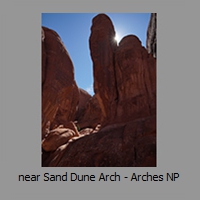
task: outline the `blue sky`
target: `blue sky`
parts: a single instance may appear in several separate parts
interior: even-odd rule
[[[61,38],[70,56],[74,66],[75,78],[77,85],[81,88],[87,91],[93,96],[93,68],[91,59],[90,54],[89,45],[90,29],[92,24],[92,20],[98,13],[42,13],[41,19],[42,25],[51,29],[57,32]],[[146,47],[146,36],[148,25],[150,18],[150,13],[104,13],[109,16],[112,21],[115,28],[116,33],[120,39],[127,35],[132,34],[136,35],[141,41],[143,46]]]

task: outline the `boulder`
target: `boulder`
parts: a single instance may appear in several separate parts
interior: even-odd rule
[[[54,151],[59,147],[62,145],[67,143],[71,138],[75,137],[79,137],[79,133],[76,127],[73,122],[69,122],[66,127],[68,128],[66,128],[62,125],[61,125],[54,129],[50,131],[50,130],[46,133],[45,137],[42,142],[42,146],[43,150],[47,152],[50,151]]]

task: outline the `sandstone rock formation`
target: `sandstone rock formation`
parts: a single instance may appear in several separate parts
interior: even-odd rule
[[[45,134],[45,127],[48,121],[50,121],[52,126],[53,127],[61,124],[65,125],[68,121],[74,120],[79,98],[78,94],[78,88],[74,79],[74,71],[72,62],[60,38],[56,32],[47,28],[42,27],[42,139]]]
[[[93,97],[89,99],[86,105],[85,109],[83,113],[77,120],[77,125],[80,129],[87,128],[95,128],[97,125],[102,123],[102,114],[101,109],[99,105],[99,103],[96,97],[96,95],[93,96]]]
[[[155,121],[155,116],[147,118],[143,118],[125,123],[108,125],[97,132],[78,139],[74,142],[69,143],[59,148],[54,152],[51,153],[49,157],[45,162],[45,166],[54,167],[54,166],[61,167],[65,166],[72,167],[76,166],[77,167],[132,167],[146,166],[151,167],[156,166],[156,144]],[[62,148],[62,155],[60,158],[59,156]]]
[[[79,107],[77,112],[73,111],[76,115],[77,125],[79,129],[78,137],[63,141],[49,152],[44,151],[42,155],[42,166],[47,167],[61,167],[65,166],[78,167],[115,167],[119,166],[123,167],[155,167],[156,165],[156,70],[156,60],[141,44],[140,40],[135,35],[129,35],[123,38],[118,47],[114,39],[115,31],[112,22],[105,14],[98,14],[92,21],[91,34],[89,40],[92,62],[93,60],[94,84],[95,96],[90,97],[80,89],[79,93]],[[70,128],[69,132],[74,131]]]
[[[117,105],[117,112],[115,118],[116,122],[122,122],[145,117],[151,116],[156,114],[156,60],[150,55],[148,53],[144,47],[142,47],[140,40],[136,36],[132,35],[128,35],[121,40],[117,49],[115,53],[115,72],[113,72],[116,76],[116,88],[118,96]]]
[[[63,126],[59,126],[56,128],[48,132],[46,136],[45,134],[45,137],[42,142],[42,148],[46,151],[53,151],[55,150],[62,145],[68,142],[71,138],[75,137],[79,137],[79,135],[78,131],[73,123],[74,122],[69,122],[69,124],[65,126],[69,128],[64,128]]]
[[[93,129],[99,124],[101,124],[102,115],[100,107],[97,99],[95,94],[93,97],[90,95],[84,90],[80,88],[79,89],[79,101],[78,108],[76,114],[75,122],[79,131],[80,130],[87,128],[91,128]]]
[[[112,123],[121,122],[151,115],[155,115],[156,101],[156,62],[154,58],[148,54],[145,48],[142,47],[141,43],[137,37],[132,35],[126,36],[120,41],[119,46],[116,46],[116,42],[114,40],[115,31],[111,21],[106,15],[100,14],[94,18],[91,30],[90,43],[90,47],[93,64],[94,75],[95,93],[103,115],[102,125],[104,126]]]
[[[84,90],[80,88],[79,89],[79,100],[78,107],[76,113],[76,118],[75,118],[78,122],[79,120],[84,114],[86,107],[87,103],[92,97],[89,93]]]
[[[91,52],[91,56],[93,63],[94,85],[94,91],[102,112],[102,115],[104,119],[103,121],[106,125],[107,120],[112,121],[115,115],[116,107],[115,102],[117,98],[116,83],[116,78],[114,72],[115,72],[114,67],[114,53],[117,47],[117,43],[115,39],[114,41],[115,33],[114,27],[108,16],[104,14],[100,14],[92,20],[91,34],[89,40],[90,48]]]
[[[147,35],[146,46],[148,53],[150,53],[154,56],[152,57],[156,57],[157,41],[157,15],[156,13],[152,13],[150,19],[149,25],[148,26]]]

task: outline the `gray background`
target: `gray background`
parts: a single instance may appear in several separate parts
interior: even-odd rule
[[[90,1],[77,0],[69,1],[46,1],[42,0],[38,1],[13,1],[1,1],[0,12],[1,27],[0,36],[0,45],[1,51],[0,55],[1,67],[0,79],[1,83],[1,122],[1,137],[0,141],[1,163],[1,193],[2,199],[87,199],[184,199],[198,199],[199,180],[200,176],[198,172],[199,164],[199,127],[199,102],[199,50],[199,13],[197,1],[172,0],[164,1],[159,0],[121,1],[102,0]],[[41,168],[41,161],[40,127],[41,123],[41,17],[42,12],[158,12],[158,19],[157,90],[157,135],[158,159],[157,168]],[[176,172],[180,173],[180,178],[175,182],[132,182],[125,180],[117,182],[18,182],[18,174],[42,174],[46,172],[53,174],[63,174],[67,171],[82,174],[93,174],[97,176],[102,172],[109,174],[115,172],[124,176],[130,176],[134,172],[140,174],[148,173],[153,174],[162,174]]]

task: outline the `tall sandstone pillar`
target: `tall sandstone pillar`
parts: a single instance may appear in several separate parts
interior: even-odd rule
[[[93,63],[94,79],[94,90],[103,114],[103,125],[124,122],[140,118],[151,116],[156,114],[156,59],[150,54],[147,51],[141,44],[141,41],[136,36],[132,35],[125,36],[120,42],[118,47],[115,39],[114,41],[115,31],[113,25],[109,17],[104,14],[98,14],[92,21],[90,41],[90,50]]]
[[[116,110],[117,93],[116,86],[116,82],[114,66],[114,53],[117,47],[117,42],[114,40],[115,34],[114,26],[108,16],[104,14],[100,14],[93,18],[92,22],[91,33],[89,40],[91,56],[93,63],[94,85],[94,89],[95,95],[98,100],[100,107],[102,111],[103,118],[103,122],[112,121],[114,118]]]

